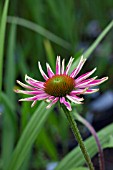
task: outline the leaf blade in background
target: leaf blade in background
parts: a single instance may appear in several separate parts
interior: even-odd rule
[[[113,27],[113,21],[111,21],[105,28],[102,32],[93,43],[83,54],[84,58],[88,58],[91,54],[96,48],[102,40],[106,35]],[[73,64],[70,70],[70,73],[73,69],[74,71],[74,67],[75,69],[77,65],[80,59],[78,59],[82,56],[80,56]]]
[[[7,169],[8,170],[19,170],[19,169],[21,166],[25,158],[29,151],[29,150],[32,146],[38,134],[45,122],[52,108],[48,110],[45,111],[46,108],[45,108],[47,104],[43,102],[42,102],[37,109],[31,118],[24,131],[23,132],[23,133],[14,151],[11,161],[8,166]]]
[[[82,166],[84,163],[85,165],[85,160],[80,150],[79,146],[74,149],[68,154],[64,157],[55,169],[56,170],[61,170],[63,169],[68,170],[72,168]],[[97,133],[102,146],[103,146],[109,142],[110,135],[112,135],[113,133],[112,128],[113,130],[113,123],[109,125],[101,130]],[[84,141],[86,147],[91,157],[95,155],[97,152],[97,147],[95,141],[93,137],[89,137],[88,139]],[[67,163],[68,161],[68,165]]]
[[[63,47],[63,48],[70,49],[71,49],[71,46],[68,42],[57,36],[53,33],[49,31],[41,26],[30,21],[22,18],[9,16],[7,22],[10,23],[19,25],[34,31],[38,33],[46,38],[59,45]]]
[[[0,23],[0,92],[2,88],[2,76],[3,76],[2,74],[3,70],[2,72],[3,66],[3,62],[4,48],[5,37],[6,23],[8,10],[9,0],[6,0],[5,2],[3,11]]]

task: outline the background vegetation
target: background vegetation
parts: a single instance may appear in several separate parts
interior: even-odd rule
[[[112,132],[113,125],[109,125],[113,121],[113,103],[108,107],[104,100],[102,106],[106,104],[105,110],[102,112],[91,108],[92,101],[96,101],[106,92],[110,91],[110,95],[113,90],[113,42],[113,30],[111,30],[105,38],[106,33],[105,32],[103,41],[95,48],[90,48],[92,49],[91,53],[87,50],[113,18],[113,0],[96,0],[92,1],[88,0],[81,0],[77,1],[71,0],[45,0],[27,0],[21,1],[13,0],[8,2],[8,0],[5,1],[1,0],[0,3],[0,86],[2,89],[0,92],[0,149],[1,153],[0,164],[0,169],[5,170],[8,168],[15,167],[14,170],[41,170],[46,169],[49,163],[54,162],[58,162],[73,149],[76,145],[74,138],[70,130],[64,115],[60,110],[59,105],[52,109],[50,114],[44,111],[45,103],[38,102],[34,108],[31,108],[28,102],[19,103],[18,100],[23,95],[18,95],[13,92],[13,88],[17,88],[16,79],[18,79],[24,82],[24,76],[26,73],[33,78],[43,81],[36,62],[40,60],[46,72],[45,62],[49,62],[54,71],[56,56],[59,55],[67,61],[72,55],[76,60],[83,53],[89,58],[82,71],[83,72],[93,69],[96,65],[97,68],[96,75],[103,76],[109,76],[109,81],[100,86],[100,92],[95,95],[87,96],[84,106],[76,106],[76,110],[92,123],[95,126],[96,130],[101,130],[100,139],[103,146],[112,147],[111,141],[113,141]],[[74,167],[82,166],[85,163],[78,148],[70,154],[63,163],[60,164],[57,170],[63,167],[66,170],[66,161],[72,160],[73,154],[79,154],[67,168],[68,170]],[[89,147],[89,151],[93,157],[97,152],[96,145],[92,142],[94,138],[90,138],[85,144]],[[80,129],[84,139],[89,136],[89,132],[82,125],[78,123]],[[31,134],[31,138],[29,138],[27,131],[25,132],[28,123],[34,124],[29,132]],[[24,142],[22,141],[15,152],[13,152],[23,134],[24,133]],[[105,138],[101,129],[108,125],[104,133],[109,138]],[[95,145],[94,149],[90,150],[94,144]],[[109,117],[105,117],[107,113]],[[23,149],[23,153],[19,151]],[[18,160],[17,165],[15,162]],[[108,28],[110,30],[112,26]]]

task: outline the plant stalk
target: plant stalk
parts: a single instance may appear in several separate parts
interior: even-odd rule
[[[105,170],[104,156],[102,147],[101,146],[99,139],[95,130],[90,123],[78,114],[76,112],[75,116],[77,119],[79,121],[86,126],[94,137],[98,148],[99,156],[99,160],[100,170]]]
[[[73,117],[71,111],[70,113],[64,105],[62,105],[62,107],[66,116],[68,120],[74,135],[78,143],[83,154],[87,164],[90,170],[94,170],[94,168],[89,155],[84,144],[80,133],[76,123]]]

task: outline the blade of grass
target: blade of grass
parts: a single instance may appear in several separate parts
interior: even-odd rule
[[[6,62],[5,77],[5,87],[6,95],[7,96],[3,95],[2,96],[5,102],[4,103],[5,108],[5,112],[3,116],[3,129],[2,146],[2,151],[3,167],[4,170],[10,159],[10,155],[11,155],[13,150],[15,139],[15,131],[17,128],[16,122],[17,123],[16,119],[15,108],[14,108],[13,112],[12,110],[11,112],[7,106],[10,102],[12,104],[13,102],[13,107],[17,106],[15,104],[15,93],[13,91],[14,86],[15,82],[15,70],[14,53],[15,39],[16,27],[15,25],[11,25],[9,33],[8,46]],[[10,101],[9,99],[10,97]],[[7,142],[8,140],[8,144]]]
[[[91,53],[95,50],[98,45],[107,34],[113,27],[113,21],[111,21],[107,26],[97,38],[93,43],[83,54],[84,57],[87,58],[91,55]],[[74,71],[74,67],[75,69],[79,61],[79,59],[77,59],[73,64],[70,70],[70,73],[73,69]]]
[[[4,48],[5,35],[6,25],[7,16],[8,8],[9,0],[6,0],[5,2],[3,11],[0,24],[0,92],[2,88],[2,79],[3,75],[2,74],[3,70],[2,72],[3,66],[3,62]]]
[[[12,24],[10,28],[9,35],[8,47],[7,52],[6,64],[5,75],[5,90],[8,97],[10,97],[10,99],[13,103],[15,107],[15,92],[14,94],[13,90],[15,83],[15,57],[14,59],[15,51],[14,53],[15,49],[15,46],[16,42],[15,44],[16,34],[16,25]]]
[[[63,169],[68,170],[72,168],[82,166],[85,162],[85,160],[79,148],[80,147],[77,147],[74,149],[68,154],[64,157],[55,169],[56,170],[61,170]],[[104,128],[100,131],[97,133],[100,140],[102,146],[104,147],[104,145],[105,145],[109,142],[110,138],[110,137],[113,133],[113,123]],[[89,137],[88,139],[84,141],[86,147],[91,157],[93,157],[97,152],[97,147],[95,141],[93,137]],[[67,163],[68,161],[68,165]]]
[[[55,71],[55,59],[56,57],[51,45],[51,43],[47,40],[45,40],[44,43],[45,48],[47,56],[48,61],[51,66],[52,70]]]
[[[6,170],[19,170],[19,169],[21,166],[23,162],[29,151],[29,148],[31,148],[38,134],[45,122],[52,108],[50,109],[45,111],[46,103],[42,102],[37,109],[31,118],[24,131],[23,132],[23,133],[16,147],[12,156],[11,161],[8,166]]]
[[[51,160],[55,161],[58,160],[57,150],[54,143],[53,144],[52,139],[46,131],[44,127],[41,131],[41,134],[40,132],[39,137],[37,141],[37,149],[40,145],[40,147],[44,149],[44,150],[51,159]]]
[[[22,18],[9,16],[7,22],[10,23],[16,24],[24,27],[36,32],[50,40],[59,45],[63,47],[63,48],[70,49],[71,49],[71,45],[66,41],[52,33],[46,29],[41,26],[30,21]]]

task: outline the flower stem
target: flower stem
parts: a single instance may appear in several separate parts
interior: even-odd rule
[[[78,143],[83,154],[87,164],[90,170],[94,170],[94,168],[89,155],[84,144],[78,128],[76,122],[74,120],[72,114],[71,116],[72,113],[68,111],[66,107],[63,105],[62,106],[62,107],[67,118],[72,129],[74,135]]]
[[[100,170],[105,170],[104,159],[103,149],[102,149],[99,139],[95,130],[91,124],[86,120],[78,114],[76,112],[75,116],[77,119],[79,121],[86,126],[94,137],[97,144],[98,149],[99,153],[99,158]]]

